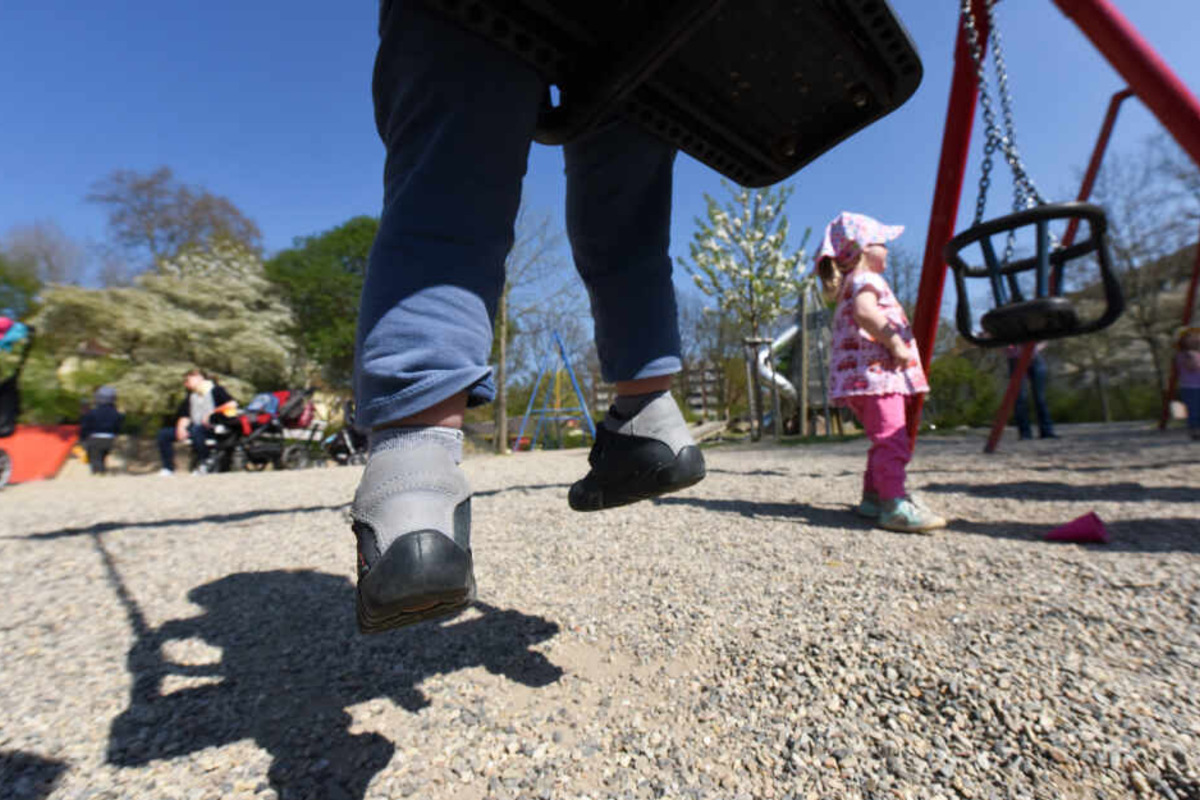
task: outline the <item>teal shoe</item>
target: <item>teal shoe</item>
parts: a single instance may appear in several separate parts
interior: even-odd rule
[[[858,516],[870,519],[877,519],[881,513],[881,505],[879,497],[877,493],[873,491],[864,491],[860,503],[854,507],[854,511]]]
[[[883,528],[899,532],[922,533],[945,527],[947,523],[945,519],[911,497],[902,497],[883,502],[878,524]]]

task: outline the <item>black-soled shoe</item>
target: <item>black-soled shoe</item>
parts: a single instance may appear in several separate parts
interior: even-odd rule
[[[444,449],[435,446],[407,452],[387,451],[371,455],[351,511],[358,555],[357,622],[361,633],[375,633],[457,614],[475,601],[476,589],[470,540],[470,494],[465,477]],[[427,471],[420,468],[421,459],[444,459],[448,462]],[[387,532],[407,529],[398,536],[386,536]]]
[[[676,452],[671,446],[659,439],[612,432],[602,424],[597,429],[597,438],[589,456],[590,472],[571,486],[568,498],[570,507],[577,511],[594,511],[617,507],[680,490],[696,484],[705,477],[706,471],[702,451],[694,444],[685,445]]]

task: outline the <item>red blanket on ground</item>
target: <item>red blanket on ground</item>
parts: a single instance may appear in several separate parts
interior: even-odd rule
[[[79,425],[18,425],[13,436],[0,440],[0,448],[8,452],[13,464],[13,471],[10,483],[19,483],[45,479],[54,477],[65,462],[73,445],[78,441]]]

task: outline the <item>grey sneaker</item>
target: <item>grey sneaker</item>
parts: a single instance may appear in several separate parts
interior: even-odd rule
[[[864,491],[860,502],[853,510],[858,516],[869,519],[877,519],[881,513],[881,502],[877,493],[873,491]]]
[[[387,450],[372,454],[363,475],[350,512],[358,545],[357,621],[361,633],[375,633],[457,613],[474,601],[476,590],[470,541],[470,489],[464,474],[443,446],[428,445],[406,450]]]
[[[947,523],[945,519],[924,506],[921,502],[909,497],[904,497],[885,501],[882,505],[877,524],[886,529],[900,532],[923,533],[945,527]]]

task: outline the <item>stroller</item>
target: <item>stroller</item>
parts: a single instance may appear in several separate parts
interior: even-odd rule
[[[12,374],[0,381],[0,438],[7,438],[14,434],[20,410],[19,378],[32,346],[35,332],[33,328],[0,315],[0,351],[12,351],[17,344],[23,342],[23,348]],[[13,467],[11,457],[4,449],[0,447],[0,489],[7,485],[11,477]]]
[[[314,421],[315,411],[311,398],[313,388],[295,391],[278,391],[256,395],[248,406],[236,416],[213,421],[211,451],[205,464],[209,472],[261,470],[272,464],[277,469],[302,469],[309,466],[317,449],[316,442],[322,426]]]
[[[366,463],[368,440],[367,435],[354,425],[354,406],[353,401],[346,401],[343,407],[343,425],[340,429],[326,437],[323,442],[323,450],[339,465],[361,465]]]

